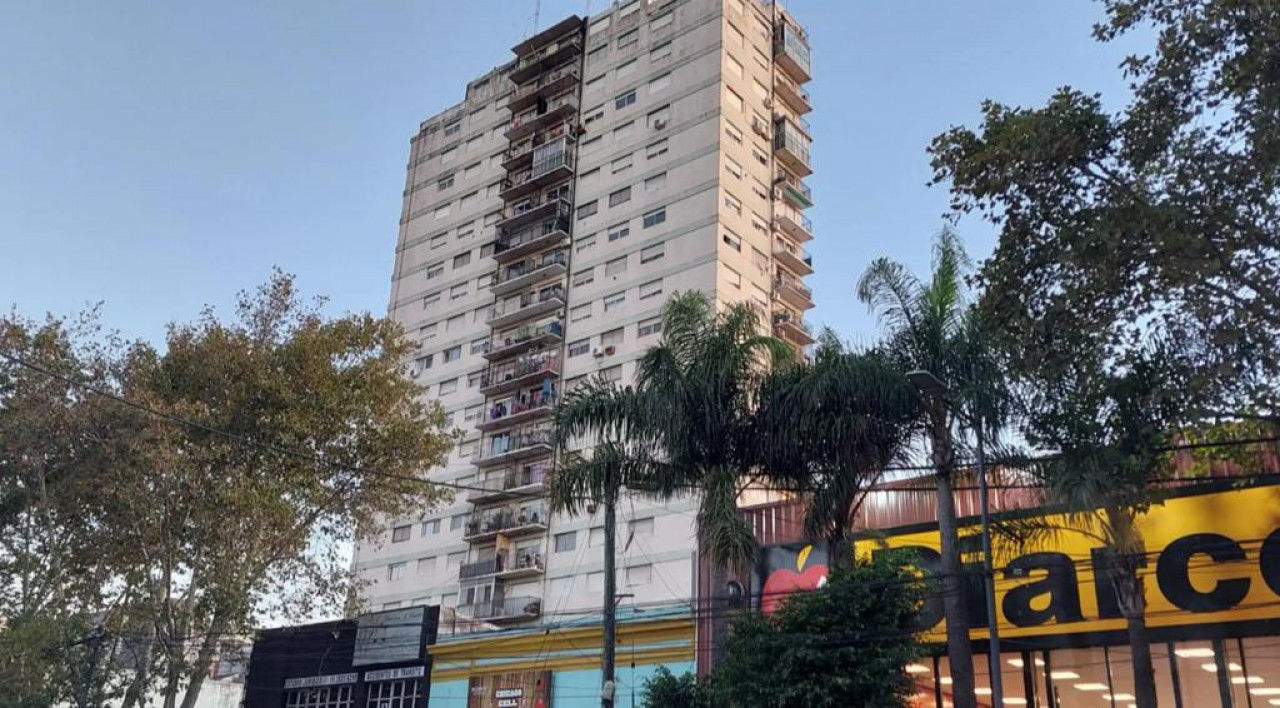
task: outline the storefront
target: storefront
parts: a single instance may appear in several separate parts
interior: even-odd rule
[[[1181,708],[1280,705],[1280,486],[1219,487],[1179,492],[1139,519],[1148,555],[1143,575],[1152,654],[1160,705]],[[996,571],[996,600],[1002,651],[1000,663],[1006,706],[1130,706],[1134,701],[1128,637],[1108,578],[1094,571],[1101,535],[1093,525],[1040,509],[1009,512],[1002,519],[1035,518],[1037,527],[1053,529],[1021,543],[997,534],[993,542]],[[822,549],[794,543],[767,547],[752,586],[757,607],[775,602],[784,592],[815,586],[827,569]],[[981,579],[976,524],[968,518],[960,534],[969,576],[967,595],[980,705],[991,693],[986,655],[988,624]],[[936,523],[882,529],[857,540],[856,552],[863,556],[891,549],[912,549],[925,576],[937,570],[938,536]],[[949,669],[945,655],[908,667],[917,679],[917,706],[949,706]],[[945,646],[945,629],[940,598],[932,596],[923,609],[924,638],[937,648]]]
[[[424,648],[436,638],[439,607],[419,606],[365,615],[353,619],[260,631],[250,656],[243,705],[247,708],[426,708],[430,695],[431,662]]]

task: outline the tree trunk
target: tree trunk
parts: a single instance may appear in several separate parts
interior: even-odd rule
[[[1158,702],[1147,627],[1145,621],[1145,600],[1142,583],[1134,563],[1122,561],[1113,562],[1114,582],[1119,607],[1126,620],[1126,626],[1130,649],[1134,686],[1135,704],[1140,708],[1157,708]]]
[[[974,672],[965,601],[958,542],[958,526],[950,472],[937,473],[938,507],[941,553],[941,581],[938,588],[942,594],[946,626],[948,659],[952,684],[952,702],[956,708],[975,708]]]
[[[155,628],[153,623],[147,622],[148,629],[142,640],[142,644],[137,661],[137,668],[134,678],[130,683],[122,700],[121,708],[133,708],[140,703],[150,681],[150,668],[154,658],[155,636]]]
[[[220,616],[215,615],[204,637],[188,682],[187,688],[181,704],[181,708],[195,708],[203,683],[208,674],[209,667],[227,624]]]

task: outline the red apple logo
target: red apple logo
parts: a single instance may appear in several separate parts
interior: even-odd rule
[[[762,592],[761,609],[766,616],[773,613],[789,595],[797,591],[809,591],[818,589],[826,585],[828,569],[826,564],[816,563],[806,568],[805,565],[812,551],[812,545],[806,545],[798,554],[795,571],[788,568],[779,569],[772,572],[765,581]]]

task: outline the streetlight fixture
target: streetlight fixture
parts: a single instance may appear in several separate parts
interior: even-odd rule
[[[1003,696],[999,641],[990,528],[989,498],[985,463],[984,432],[981,415],[969,422],[975,430],[977,441],[977,458],[980,499],[981,537],[983,556],[984,579],[989,631],[989,673],[991,684],[993,706],[1000,708],[1003,704]],[[913,370],[906,374],[907,379],[924,396],[938,399],[948,406],[957,417],[964,419],[964,413],[951,405],[947,398],[948,390],[944,383],[928,370]]]

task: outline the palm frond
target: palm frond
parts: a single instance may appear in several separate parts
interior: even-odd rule
[[[891,331],[915,330],[918,317],[919,300],[922,288],[920,282],[903,264],[884,258],[878,258],[869,265],[860,278],[856,286],[857,297],[876,313],[881,323],[889,327]]]

